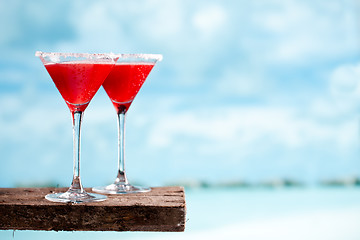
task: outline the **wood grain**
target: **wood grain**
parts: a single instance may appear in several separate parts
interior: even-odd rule
[[[149,193],[143,193],[119,195],[107,195],[108,199],[102,202],[74,204],[68,203],[57,203],[48,201],[44,197],[47,193],[63,192],[67,190],[66,188],[0,188],[0,230],[39,230],[72,231],[156,231],[177,232],[184,231],[185,227],[186,208],[184,187],[161,187],[159,188],[153,188]],[[90,188],[85,190],[91,192]]]

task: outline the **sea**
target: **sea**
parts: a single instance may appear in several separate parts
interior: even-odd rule
[[[360,187],[291,187],[257,188],[232,188],[191,188],[185,190],[187,209],[185,232],[175,233],[149,232],[77,232],[33,231],[16,231],[10,230],[0,231],[0,240],[11,239],[35,239],[39,240],[60,239],[76,240],[81,239],[91,240],[104,239],[129,239],[133,240],[148,239],[192,239],[213,239],[272,240],[304,240],[360,240]]]

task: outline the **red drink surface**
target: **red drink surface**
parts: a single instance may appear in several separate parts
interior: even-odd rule
[[[45,64],[46,68],[57,88],[72,112],[77,111],[84,111],[91,100],[111,70],[114,64],[112,63],[104,63],[82,62],[68,62],[64,63]]]
[[[117,112],[127,111],[131,104],[153,67],[155,63],[117,63],[103,83],[103,87],[110,98]]]

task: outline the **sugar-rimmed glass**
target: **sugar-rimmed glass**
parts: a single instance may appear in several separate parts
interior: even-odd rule
[[[117,176],[114,183],[106,186],[94,187],[93,191],[101,193],[112,194],[122,194],[144,192],[150,191],[150,188],[146,187],[134,186],[130,184],[127,178],[125,170],[125,120],[126,114],[134,99],[154,66],[157,62],[162,60],[162,55],[158,54],[116,54],[119,58],[111,72],[103,83],[103,87],[112,102],[117,114],[118,126],[118,163]]]
[[[112,69],[118,57],[112,54],[99,54],[77,53],[57,53],[51,52],[49,53],[37,51],[35,56],[39,57],[69,108],[72,116],[73,134],[73,142],[74,154],[73,159],[74,163],[73,174],[73,179],[70,187],[65,193],[59,193],[49,194],[44,197],[47,199],[56,202],[70,202],[74,203],[104,201],[107,197],[99,194],[87,193],[82,186],[80,176],[80,133],[83,113],[93,97],[100,87]]]

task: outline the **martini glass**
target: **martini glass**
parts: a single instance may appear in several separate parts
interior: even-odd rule
[[[83,113],[93,97],[100,87],[112,69],[117,59],[113,54],[97,54],[75,53],[46,53],[37,51],[35,55],[39,57],[47,70],[56,86],[69,108],[72,116],[73,132],[73,142],[74,154],[73,159],[74,163],[73,174],[73,179],[70,187],[66,192],[62,193],[49,194],[45,196],[46,199],[55,202],[69,202],[76,203],[102,201],[108,197],[98,194],[86,193],[80,181],[80,132]]]
[[[117,176],[114,183],[107,186],[94,187],[93,191],[101,193],[112,194],[120,194],[144,192],[150,191],[150,188],[134,186],[129,183],[125,172],[125,157],[124,153],[125,147],[125,117],[128,110],[133,101],[156,62],[162,60],[162,55],[154,54],[118,54],[119,59],[110,73],[104,82],[103,87],[114,105],[117,114],[118,126],[118,163]]]

